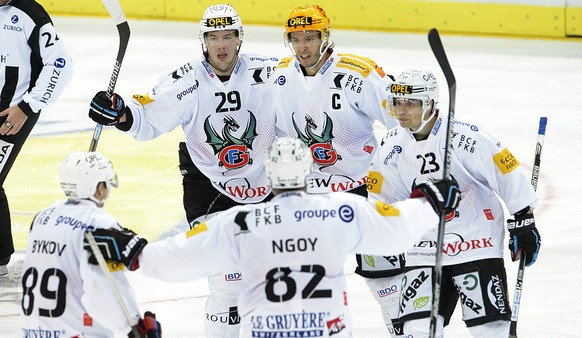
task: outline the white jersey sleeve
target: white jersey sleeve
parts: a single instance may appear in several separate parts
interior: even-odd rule
[[[138,140],[150,140],[171,131],[180,125],[193,119],[195,113],[198,109],[198,93],[197,89],[200,83],[197,79],[197,74],[201,70],[194,65],[200,64],[198,60],[192,60],[159,78],[158,83],[145,94],[135,94],[127,104],[131,111],[131,125],[128,133]]]
[[[382,68],[372,60],[366,57],[352,54],[341,54],[337,54],[340,58],[336,66],[338,71],[345,71],[348,79],[343,78],[339,81],[345,80],[344,88],[349,89],[345,91],[348,98],[347,102],[356,110],[366,115],[373,121],[377,121],[389,128],[396,126],[396,120],[389,114],[387,100],[390,87],[393,81],[391,75],[386,74]]]
[[[354,239],[352,251],[356,253],[376,255],[397,255],[408,250],[420,236],[430,230],[434,229],[438,223],[438,218],[429,202],[424,198],[413,198],[390,204],[380,201],[371,200],[366,202],[374,207],[361,205],[359,214],[361,218],[357,220],[359,234],[348,238]],[[387,220],[391,226],[386,226]]]
[[[3,101],[9,99],[9,106],[17,104],[27,114],[36,113],[55,102],[72,79],[73,66],[72,61],[49,16],[39,3],[28,1],[21,1],[1,7],[0,16],[4,25],[0,35],[0,44],[3,48],[0,52],[0,87],[3,87]]]
[[[222,212],[207,222],[199,223],[196,227],[185,233],[178,234],[168,239],[148,244],[143,250],[139,258],[140,267],[144,275],[170,282],[180,282],[189,281],[221,273],[230,269],[237,269],[240,261],[238,246],[236,239],[237,227],[233,219],[243,206]]]
[[[453,148],[464,168],[468,171],[480,182],[496,193],[504,201],[511,215],[528,206],[533,208],[537,207],[538,200],[525,169],[518,160],[504,144],[478,125],[457,121],[455,125],[456,134],[453,140]]]

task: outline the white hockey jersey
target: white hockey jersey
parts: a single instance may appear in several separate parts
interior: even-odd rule
[[[89,200],[78,201],[59,201],[37,214],[33,221],[29,235],[25,257],[22,269],[22,328],[24,337],[114,337],[114,332],[126,334],[132,330],[115,297],[108,281],[98,265],[88,264],[89,254],[83,247],[84,232],[98,228],[120,228],[112,216]],[[139,321],[139,313],[132,289],[122,270],[117,270],[112,273],[112,277],[119,289],[135,322]],[[115,266],[111,265],[110,270]]]
[[[452,177],[457,180],[462,194],[461,202],[455,212],[447,216],[443,249],[443,265],[450,265],[488,258],[503,258],[505,226],[505,218],[502,205],[496,195],[504,201],[511,215],[528,206],[535,208],[538,199],[524,170],[520,163],[503,144],[479,126],[455,120],[454,126],[453,149],[450,165]],[[443,160],[446,141],[446,119],[438,118],[427,140],[417,142],[410,132],[399,126],[388,131],[382,142],[369,173],[368,190],[371,196],[388,202],[408,197],[414,185],[433,179],[441,179],[443,175]],[[407,252],[406,266],[434,265],[435,261],[437,233],[436,229],[429,232]]]
[[[358,195],[345,193],[314,195],[296,191],[279,194],[269,202],[234,207],[199,225],[186,233],[147,245],[139,259],[143,274],[171,282],[181,282],[219,273],[226,269],[238,267],[242,273],[243,290],[239,298],[238,310],[241,317],[241,337],[351,337],[352,332],[344,270],[345,257],[349,253],[367,253],[383,255],[397,254],[406,250],[428,230],[436,226],[439,219],[425,198],[408,200],[390,205],[381,202],[373,203]]]
[[[72,62],[53,25],[49,16],[43,8],[36,2],[27,0],[12,0],[9,5],[0,6],[0,91],[3,95],[0,99],[0,111],[17,104],[26,113],[38,113],[42,109],[55,102],[72,78]]]
[[[391,82],[390,78],[370,59],[354,55],[333,53],[314,77],[305,77],[296,58],[284,58],[277,67],[275,74],[275,89],[278,133],[299,138],[311,148],[314,162],[307,189],[308,193],[322,193],[351,190],[365,184],[367,173],[377,145],[373,130],[374,121],[379,121],[389,128],[397,125],[386,109],[386,100]]]
[[[267,150],[275,139],[275,114],[272,104],[271,83],[270,78],[279,59],[247,54],[241,54],[228,83],[222,83],[205,60],[192,60],[161,78],[156,86],[144,95],[135,95],[127,105],[131,110],[133,122],[128,132],[138,140],[150,140],[181,125],[186,136],[186,142],[189,154],[198,169],[211,180],[215,188],[235,201],[242,203],[252,203],[262,201],[271,191],[264,167],[263,159]]]

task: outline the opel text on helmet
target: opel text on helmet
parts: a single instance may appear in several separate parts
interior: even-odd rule
[[[229,4],[218,4],[216,5],[211,5],[206,9],[200,22],[200,32],[199,37],[204,53],[207,49],[205,39],[206,34],[210,32],[233,30],[237,33],[239,40],[242,41],[244,33],[241,19],[235,9]]]
[[[437,109],[439,89],[436,78],[431,71],[421,70],[414,70],[406,70],[400,74],[390,87],[389,101],[390,107],[390,112],[394,114],[397,100],[413,101],[417,100],[421,101],[423,113],[421,119],[422,122],[419,128],[415,130],[411,130],[413,133],[421,131],[427,123],[435,116]]]
[[[78,151],[69,154],[62,162],[59,173],[59,180],[61,188],[66,196],[71,199],[89,199],[99,204],[103,204],[103,200],[98,200],[94,197],[97,186],[100,182],[104,182],[108,189],[118,186],[117,176],[110,161],[103,155],[93,152],[82,152]]]
[[[289,16],[285,25],[284,41],[286,46],[290,48],[293,54],[295,53],[292,47],[291,33],[296,32],[308,32],[310,31],[317,32],[321,40],[320,49],[320,60],[328,49],[332,49],[334,45],[330,38],[331,29],[330,20],[323,9],[318,5],[312,5],[310,6],[299,6],[294,9]]]
[[[295,189],[305,187],[307,177],[311,172],[312,156],[305,144],[298,139],[287,137],[283,137],[277,139],[269,149],[266,156],[265,163],[266,171],[271,183],[272,189]]]

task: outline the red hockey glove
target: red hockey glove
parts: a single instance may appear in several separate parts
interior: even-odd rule
[[[141,337],[136,337],[133,332],[133,329],[128,335],[129,338],[162,338],[162,328],[160,323],[156,319],[156,315],[150,311],[146,311],[143,318],[144,319],[140,318],[138,323],[132,328],[137,329]]]

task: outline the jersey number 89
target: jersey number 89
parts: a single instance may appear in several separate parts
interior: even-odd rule
[[[46,317],[59,317],[65,312],[67,278],[63,271],[53,268],[49,268],[43,273],[40,285],[40,294],[47,299],[55,300],[56,304],[55,309],[39,309],[39,316]],[[23,312],[26,316],[30,316],[34,308],[35,297],[33,291],[37,284],[39,277],[39,273],[37,269],[32,267],[27,269],[22,278],[22,285],[23,291],[21,304]],[[49,290],[49,281],[51,285],[56,286],[56,290]],[[50,282],[52,278],[54,282]]]

